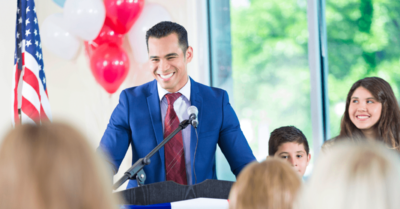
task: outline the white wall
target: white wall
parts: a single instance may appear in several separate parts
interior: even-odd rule
[[[118,91],[111,96],[97,84],[90,71],[88,59],[85,54],[82,46],[78,56],[72,61],[66,61],[57,57],[43,46],[43,56],[47,81],[47,85],[53,119],[57,121],[64,121],[73,125],[86,135],[93,148],[97,147],[107,125],[111,114],[118,102],[120,92],[126,88],[142,84],[153,79],[148,68],[148,64],[136,64],[126,38],[123,44],[130,58],[131,67],[127,78]],[[182,25],[188,30],[189,38],[189,43],[194,49],[194,60],[189,65],[189,74],[196,80],[208,85],[208,49],[204,1],[190,0],[149,0],[145,2],[153,2],[164,6],[170,13],[174,21]],[[17,0],[0,0],[0,76],[0,141],[11,126],[11,98],[12,88],[11,84],[13,68],[13,59],[15,48],[15,24]],[[37,13],[40,27],[46,17],[54,13],[62,12],[62,9],[51,0],[35,0]],[[120,170],[125,171],[130,164],[129,151]]]

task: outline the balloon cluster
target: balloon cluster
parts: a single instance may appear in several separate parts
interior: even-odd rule
[[[108,93],[112,94],[116,92],[127,76],[130,65],[129,58],[122,45],[124,35],[127,35],[136,62],[141,63],[148,62],[145,34],[147,30],[160,21],[170,21],[171,18],[168,12],[161,6],[157,4],[145,4],[144,0],[52,0],[64,9],[63,13],[58,13],[51,15],[44,20],[42,27],[42,37],[44,46],[50,51],[61,58],[68,60],[74,59],[77,55],[83,40],[86,53],[90,60],[90,68],[96,80]]]

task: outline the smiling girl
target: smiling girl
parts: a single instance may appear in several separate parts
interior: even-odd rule
[[[376,139],[384,142],[392,148],[399,150],[400,134],[400,112],[398,104],[391,87],[385,80],[377,77],[367,77],[354,83],[349,92],[346,101],[346,109],[341,124],[341,130],[338,139],[350,138],[356,140],[363,139],[361,138]]]

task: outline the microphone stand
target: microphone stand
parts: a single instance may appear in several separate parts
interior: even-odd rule
[[[114,190],[115,190],[120,187],[123,183],[129,179],[136,179],[139,187],[144,185],[144,181],[146,180],[146,175],[144,171],[142,170],[144,166],[149,164],[151,163],[150,158],[180,131],[185,128],[189,125],[191,124],[192,119],[188,119],[190,120],[185,120],[180,123],[177,129],[176,129],[169,135],[158,145],[148,154],[143,158],[141,158],[134,163],[124,174],[124,176],[119,179],[113,186]]]

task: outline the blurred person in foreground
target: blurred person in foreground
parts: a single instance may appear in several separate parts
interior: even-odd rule
[[[94,152],[82,135],[74,129],[67,125],[59,123],[46,123],[39,126],[32,124],[27,124],[19,126],[9,132],[5,138],[0,148],[0,209],[79,209],[110,209],[117,208],[116,200],[113,199],[111,185],[105,184],[109,181],[106,175],[107,173],[103,168]]]
[[[239,175],[236,183],[232,187],[229,197],[230,203],[228,208],[232,209],[291,209],[296,195],[302,183],[300,176],[293,170],[289,164],[282,160],[275,158],[270,158],[260,163],[254,162],[245,167]]]
[[[369,140],[355,142],[351,141],[342,141],[338,142],[326,153],[322,153],[314,169],[311,177],[308,182],[299,194],[295,204],[295,209],[391,209],[396,209],[400,208],[400,198],[398,197],[400,193],[400,159],[398,153],[388,148],[383,143]]]
[[[339,140],[353,140],[372,139],[382,141],[392,148],[399,150],[400,138],[400,109],[390,84],[381,78],[375,77],[367,77],[354,83],[347,96],[345,111],[341,123],[341,128],[339,136],[335,137],[332,141],[328,140],[327,144],[322,146],[324,151],[326,146],[330,146]]]
[[[300,130],[293,126],[285,126],[276,129],[271,133],[269,141],[269,156],[281,158],[289,162],[298,173],[303,177],[309,163],[311,159],[311,155],[309,152],[309,147],[308,142],[304,134]]]

